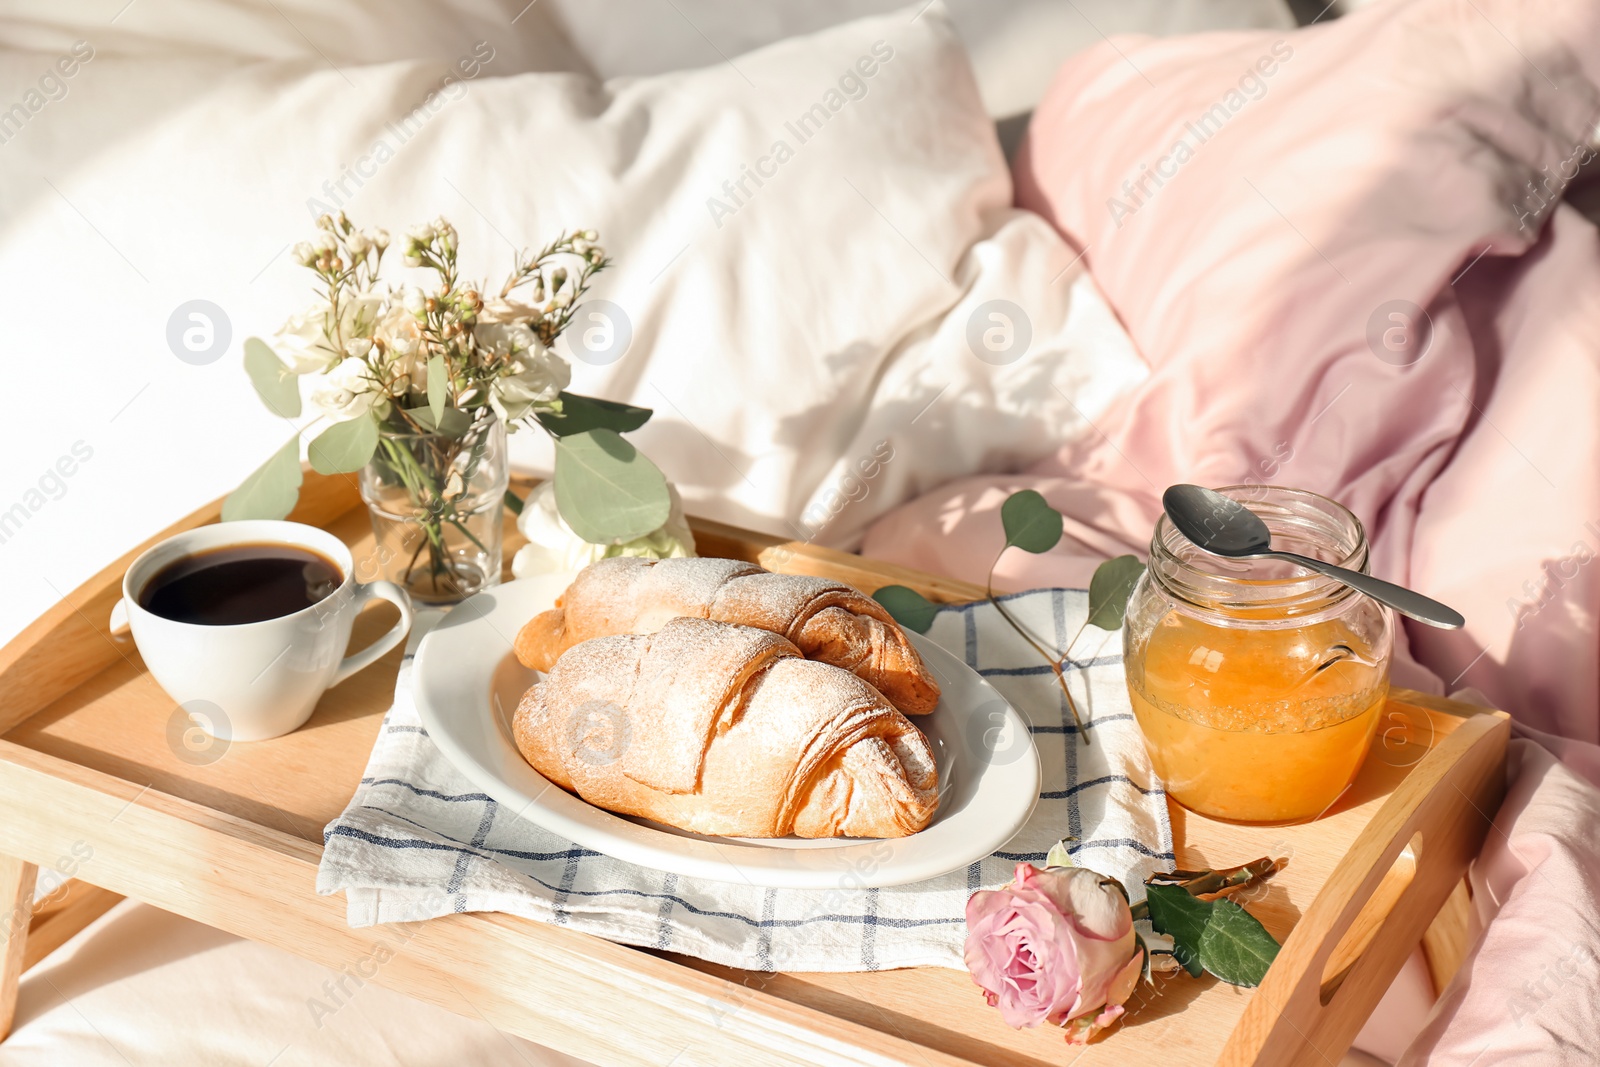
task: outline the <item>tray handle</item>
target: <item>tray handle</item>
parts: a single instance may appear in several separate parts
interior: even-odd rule
[[[1290,935],[1224,1048],[1218,1067],[1274,1067],[1315,1062],[1338,1062],[1481,848],[1505,791],[1505,755],[1510,719],[1501,712],[1487,712],[1465,719],[1412,769],[1356,841]],[[1418,715],[1438,714],[1416,707]]]

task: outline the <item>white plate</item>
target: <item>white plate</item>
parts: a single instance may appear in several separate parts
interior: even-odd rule
[[[937,816],[925,830],[901,839],[754,839],[707,837],[602,810],[548,782],[519,755],[509,725],[521,696],[540,675],[516,662],[510,645],[521,625],[551,605],[573,578],[567,574],[523,579],[477,594],[454,609],[420,644],[414,666],[414,692],[421,719],[433,741],[470,781],[510,811],[586,848],[639,865],[699,878],[780,888],[864,888],[906,884],[954,871],[997,850],[1024,825],[1038,799],[1039,760],[1025,722],[979,674],[925,637],[909,634],[943,689],[942,702],[931,715],[911,717],[927,736],[938,764],[941,794]]]

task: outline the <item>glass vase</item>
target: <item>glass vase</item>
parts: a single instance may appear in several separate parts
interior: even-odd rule
[[[385,578],[403,587],[415,601],[431,604],[453,604],[499,582],[502,564],[502,505],[509,481],[505,426],[488,407],[474,412],[460,435],[422,432],[405,412],[394,411],[382,425],[377,452],[360,474],[360,492],[370,511],[376,542],[376,557]]]

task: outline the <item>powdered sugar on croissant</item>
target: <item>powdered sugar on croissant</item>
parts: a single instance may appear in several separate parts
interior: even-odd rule
[[[547,671],[565,650],[586,639],[617,634],[655,632],[677,617],[691,617],[755,627],[780,634],[796,645],[804,656],[848,669],[879,689],[903,713],[920,714],[932,711],[939,700],[939,686],[900,627],[877,602],[843,583],[811,576],[776,574],[742,561],[712,558],[647,559],[620,557],[599,561],[580,572],[553,608],[530,621],[517,636],[516,653],[523,665]]]
[[[842,668],[801,658],[793,644],[769,631],[690,618],[675,618],[651,635],[612,635],[587,641],[564,653],[547,678],[527,691],[513,719],[513,735],[523,756],[544,776],[605,810],[648,818],[699,833],[749,837],[906,836],[927,826],[937,808],[937,767],[924,735],[872,687]]]

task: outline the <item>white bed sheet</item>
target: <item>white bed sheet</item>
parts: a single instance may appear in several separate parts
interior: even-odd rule
[[[0,1047],[0,1067],[336,1067],[582,1067],[584,1062],[498,1031],[464,1007],[462,1014],[425,1004],[349,974],[374,964],[352,959],[348,972],[311,963],[280,950],[243,940],[145,905],[125,900],[22,978],[16,1031]]]

